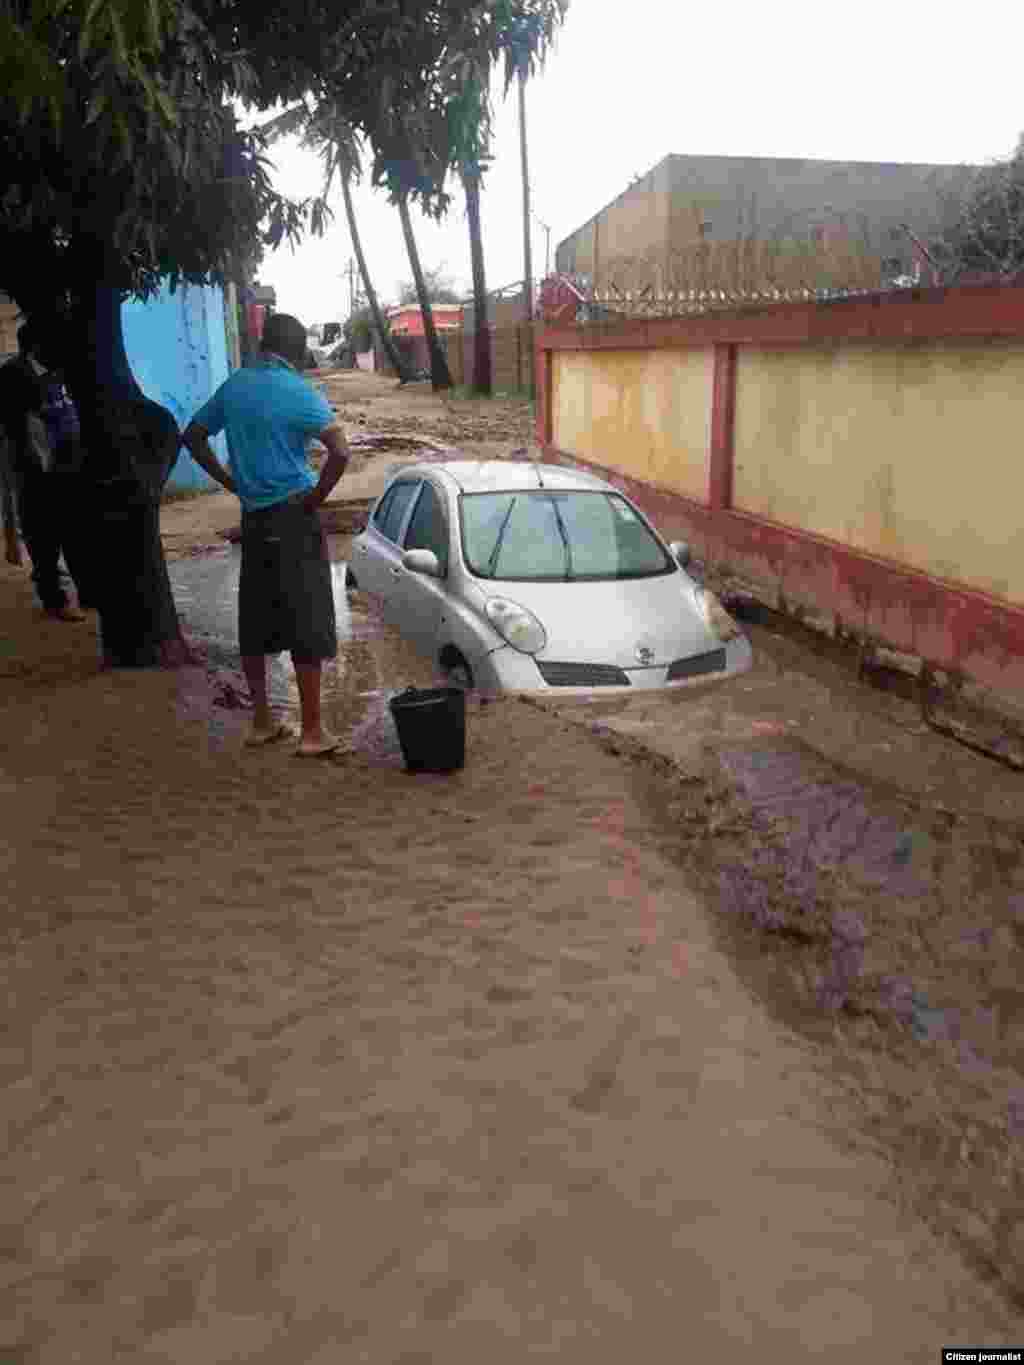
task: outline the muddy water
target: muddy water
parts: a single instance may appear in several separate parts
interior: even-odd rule
[[[344,586],[345,558],[336,557],[349,543],[339,537],[340,544],[332,544],[332,573],[339,650],[324,669],[323,702],[325,724],[346,741],[346,747],[387,766],[401,766],[401,753],[388,705],[391,697],[408,686],[429,686],[438,681],[432,668],[385,626],[360,595],[348,595]],[[240,550],[234,548],[176,561],[169,568],[175,599],[187,633],[203,659],[215,706],[207,711],[212,736],[239,730],[238,720],[224,713],[248,710],[247,690],[240,669],[237,641],[237,597],[240,563]],[[298,696],[290,658],[285,654],[268,659],[268,684],[271,702],[277,711],[297,722]]]
[[[668,847],[691,883],[702,888],[719,938],[748,986],[788,1025],[826,1045],[833,1073],[850,1086],[849,1137],[887,1150],[901,1194],[958,1241],[978,1267],[1024,1301],[1024,778],[928,731],[914,705],[860,687],[824,661],[761,632],[751,673],[733,686],[649,702],[591,707],[583,720],[604,744],[625,753],[652,753],[670,759],[668,791],[658,795]]]
[[[215,666],[238,669],[237,622],[237,600],[241,552],[231,549],[179,561],[170,566],[172,586],[178,610],[192,637]],[[268,678],[272,702],[282,707],[297,704],[294,674],[286,655],[270,658]],[[339,643],[351,637],[351,622],[343,584],[344,563],[332,564],[332,572]],[[335,669],[328,691],[336,690],[343,667]],[[344,656],[339,650],[339,663]]]

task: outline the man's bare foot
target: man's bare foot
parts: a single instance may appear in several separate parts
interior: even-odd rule
[[[303,735],[299,745],[296,750],[296,755],[302,757],[323,757],[335,752],[340,746],[340,739],[326,731],[322,730],[308,735]]]
[[[74,606],[67,605],[60,608],[54,609],[48,613],[56,619],[67,622],[81,622],[87,620],[86,613]]]
[[[272,722],[266,726],[254,726],[245,741],[247,747],[258,747],[288,738],[294,738],[294,731],[285,723]]]

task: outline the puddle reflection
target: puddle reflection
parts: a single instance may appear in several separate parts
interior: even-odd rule
[[[195,643],[203,649],[212,667],[240,672],[237,635],[237,598],[241,556],[238,548],[176,561],[168,566],[174,597],[180,615]],[[339,561],[331,564],[336,621],[339,644],[370,632],[364,617],[353,620],[344,586],[345,562]],[[288,654],[282,654],[268,659],[268,689],[272,704],[297,709],[298,697],[293,668]],[[345,670],[345,657],[339,648],[339,655],[325,667],[323,697],[326,706],[340,692]]]

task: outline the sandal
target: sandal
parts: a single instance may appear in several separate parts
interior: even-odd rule
[[[294,733],[286,723],[280,723],[268,731],[253,731],[246,738],[245,747],[261,747],[285,739],[293,737]]]

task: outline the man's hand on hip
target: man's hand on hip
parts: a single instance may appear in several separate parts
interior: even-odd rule
[[[340,427],[335,425],[320,433],[319,439],[327,448],[328,456],[315,489],[311,491],[305,503],[307,510],[314,511],[324,503],[344,472],[349,460],[349,450],[343,433]]]

